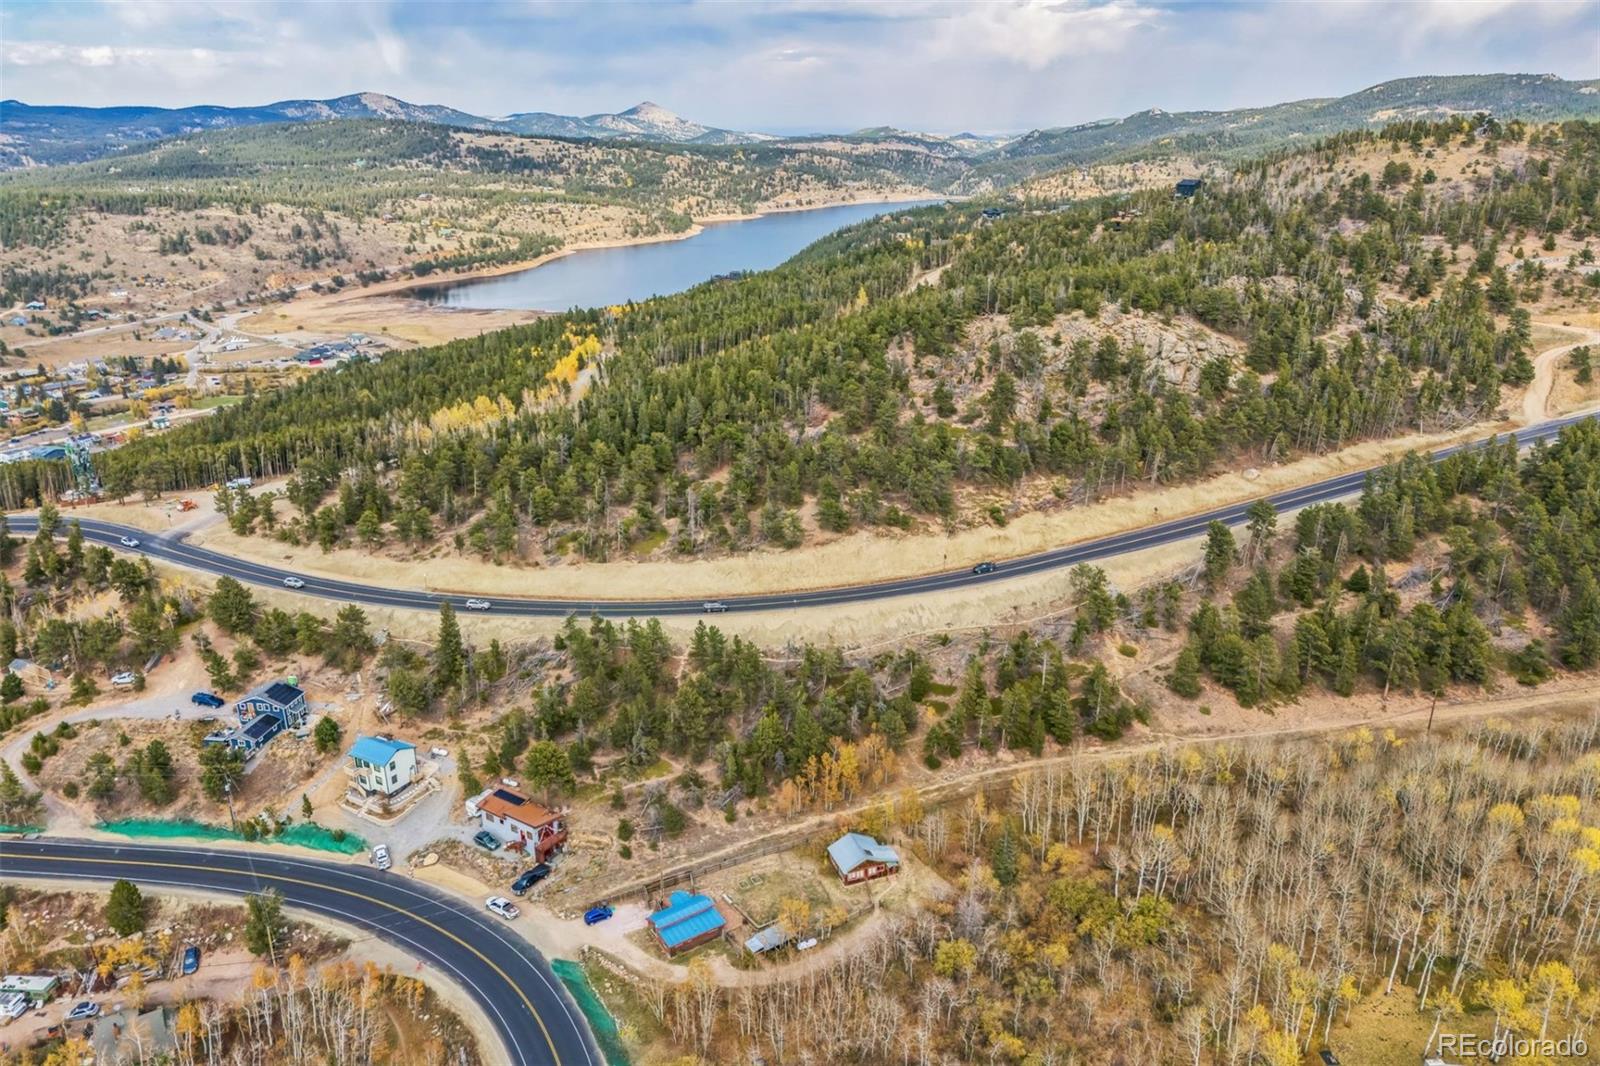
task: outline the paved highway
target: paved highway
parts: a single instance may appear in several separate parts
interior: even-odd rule
[[[147,888],[176,887],[242,895],[274,888],[282,893],[286,906],[325,915],[390,942],[453,981],[477,1003],[491,1023],[512,1066],[600,1066],[603,1062],[578,1011],[543,958],[498,918],[424,887],[404,876],[363,867],[265,855],[260,852],[41,839],[0,841],[0,879],[77,879],[104,882],[125,878]],[[501,1054],[486,1041],[480,1051],[487,1062]]]
[[[978,574],[966,568],[876,583],[769,594],[731,595],[716,600],[719,610],[742,612],[828,606],[956,589],[1032,575],[1190,538],[1202,534],[1212,520],[1240,526],[1252,501],[1245,501],[1190,516],[1001,562],[993,572]],[[300,593],[354,603],[435,611],[444,600],[463,607],[472,593],[444,594],[411,589],[392,589],[312,575],[239,559],[186,543],[181,536],[161,536],[118,524],[82,518],[85,540],[117,547],[125,536],[141,542],[136,550],[160,560],[258,585],[279,586],[290,575],[304,578]],[[579,600],[483,595],[495,614],[554,616],[599,614],[614,617],[692,615],[706,612],[706,599]],[[1265,497],[1281,512],[1358,494],[1370,470],[1361,470]],[[1523,446],[1554,438],[1563,427],[1600,416],[1596,412],[1553,420],[1523,429],[1516,437]],[[18,514],[9,518],[12,531],[29,535],[38,529],[35,516]],[[1436,461],[1459,451],[1481,447],[1483,442],[1471,442],[1432,453]]]

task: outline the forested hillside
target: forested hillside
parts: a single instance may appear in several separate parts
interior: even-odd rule
[[[1457,426],[1495,417],[1506,389],[1530,380],[1528,300],[1592,298],[1591,245],[1599,170],[1595,124],[1469,129],[1466,120],[1335,139],[1316,151],[1246,167],[1188,200],[1155,191],[1120,200],[1031,208],[990,219],[973,207],[949,206],[887,216],[822,242],[780,269],[633,306],[587,312],[348,369],[102,456],[102,476],[113,493],[208,486],[236,474],[296,474],[287,494],[298,514],[243,500],[236,529],[331,545],[357,537],[373,548],[456,537],[459,549],[504,559],[570,550],[605,559],[649,537],[683,555],[777,545],[855,528],[1005,521],[986,495],[1042,484],[1054,499],[1189,479],[1226,460],[1265,460],[1418,429]],[[1177,325],[1205,340],[1185,364],[1162,346]],[[598,382],[573,403],[563,401],[582,366],[598,365]],[[1553,266],[1523,253],[1540,245],[1568,253]],[[1447,155],[1460,172],[1435,175]]]
[[[1600,732],[1593,718],[1550,727],[1494,724],[1430,739],[1358,730],[1330,740],[1182,749],[1123,761],[1079,760],[1035,771],[958,806],[927,810],[915,802],[889,802],[848,824],[893,836],[952,886],[945,898],[887,916],[870,936],[795,980],[723,990],[696,973],[649,1007],[655,1025],[679,1050],[720,1062],[751,1058],[892,1064],[1063,1062],[1297,1066],[1328,1046],[1346,1063],[1410,1062],[1442,1032],[1592,1040],[1600,1003],[1593,964],[1600,904]]]
[[[137,300],[181,300],[191,291],[208,305],[235,296],[264,298],[300,280],[323,279],[342,271],[356,282],[406,270],[418,275],[524,261],[567,243],[633,239],[683,233],[699,218],[745,214],[778,206],[811,206],[869,196],[912,197],[943,181],[952,163],[913,145],[750,145],[727,148],[586,142],[485,132],[396,120],[353,119],[208,131],[177,138],[111,160],[0,174],[0,265],[5,266],[4,301],[49,300],[53,306],[129,290]]]

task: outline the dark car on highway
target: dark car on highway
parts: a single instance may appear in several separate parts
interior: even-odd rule
[[[551,867],[545,863],[541,863],[521,874],[511,885],[511,890],[516,896],[521,896],[551,873]]]
[[[197,705],[215,708],[222,708],[225,704],[225,700],[212,693],[203,691],[194,693],[191,697],[191,702]]]
[[[972,569],[972,573],[979,575],[992,573],[997,570],[997,566],[994,562],[986,561],[975,565]]]

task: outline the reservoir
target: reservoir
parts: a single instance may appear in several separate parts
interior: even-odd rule
[[[885,214],[941,201],[928,200],[894,203],[854,204],[771,214],[744,221],[707,224],[701,233],[685,239],[629,246],[578,251],[533,268],[499,276],[412,289],[414,296],[435,304],[474,309],[526,309],[554,311],[616,304],[679,292],[719,275],[773,268],[818,239],[848,225]]]

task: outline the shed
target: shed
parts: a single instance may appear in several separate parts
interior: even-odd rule
[[[649,926],[668,955],[675,955],[714,939],[722,933],[726,923],[712,898],[703,895],[676,891],[671,894],[668,907],[651,914],[648,919]]]
[[[846,833],[827,847],[828,855],[840,877],[848,885],[887,876],[898,871],[900,860],[895,849],[880,843],[872,837],[858,833]]]
[[[753,954],[759,954],[779,948],[785,944],[791,939],[789,935],[780,925],[774,924],[756,933],[745,941],[745,949]]]

